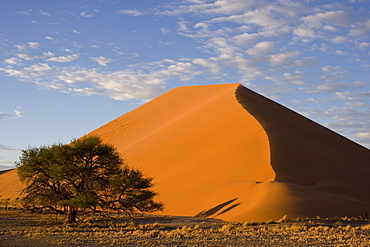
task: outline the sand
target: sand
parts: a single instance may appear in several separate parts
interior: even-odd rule
[[[0,199],[8,199],[13,200],[17,198],[21,193],[24,186],[21,182],[18,177],[17,171],[18,170],[14,169],[13,170],[0,174]]]
[[[155,190],[160,194],[157,198],[165,204],[164,215],[205,216],[230,221],[244,221],[278,219],[285,215],[292,217],[312,217],[319,215],[324,217],[364,215],[370,207],[370,167],[368,163],[370,156],[369,150],[294,112],[238,84],[182,87],[174,89],[88,134],[99,135],[104,141],[115,145],[128,164],[140,169],[147,175],[154,178]],[[4,186],[0,188],[0,196],[7,190]],[[0,183],[7,177],[6,173],[0,176]]]

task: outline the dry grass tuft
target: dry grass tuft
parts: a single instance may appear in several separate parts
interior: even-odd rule
[[[281,223],[286,223],[290,222],[290,220],[287,215],[284,215],[284,216],[276,222]]]
[[[232,224],[227,224],[223,225],[220,229],[221,232],[230,232],[235,230],[235,226]]]

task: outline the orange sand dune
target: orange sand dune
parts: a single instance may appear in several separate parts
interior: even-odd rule
[[[368,163],[370,159],[370,150],[363,147],[260,95],[253,92],[238,84],[184,87],[177,88],[114,120],[89,134],[101,136],[105,141],[114,144],[122,154],[129,165],[139,168],[146,174],[154,178],[155,190],[161,194],[157,198],[164,203],[166,208],[163,214],[192,216],[196,215],[214,217],[231,221],[262,220],[277,219],[286,214],[290,217],[322,216],[329,217],[340,215],[362,215],[370,209],[370,167]],[[5,191],[0,186],[0,195]]]

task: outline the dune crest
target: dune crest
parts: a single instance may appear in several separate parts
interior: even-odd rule
[[[161,214],[174,215],[214,217],[230,221],[241,221],[279,219],[284,215],[292,217],[313,217],[317,215],[328,217],[339,215],[363,215],[370,206],[369,190],[370,184],[369,150],[298,114],[238,84],[181,87],[174,89],[93,131],[87,135],[99,135],[104,141],[115,145],[128,164],[140,169],[149,176],[154,177],[155,189],[159,194],[158,199],[164,203],[166,208]],[[5,189],[0,187],[0,196]]]

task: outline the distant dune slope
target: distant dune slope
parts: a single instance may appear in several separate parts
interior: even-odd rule
[[[220,85],[181,87],[172,90],[165,94],[93,131],[88,135],[98,135],[106,141],[115,145],[122,154],[128,164],[140,169],[149,176],[154,177],[155,190],[161,194],[157,197],[167,206],[163,214],[194,216],[207,216],[233,221],[260,220],[279,219],[285,214],[292,217],[320,216],[327,217],[342,215],[362,215],[370,209],[370,165],[370,151],[363,147],[298,114],[238,84]],[[0,175],[0,182],[5,178],[6,174]],[[4,186],[0,187],[0,196],[4,191]]]
[[[22,190],[24,187],[23,185],[18,178],[17,171],[18,170],[14,169],[1,174],[0,175],[0,199],[8,199],[8,198],[12,200],[17,198],[20,194]]]

